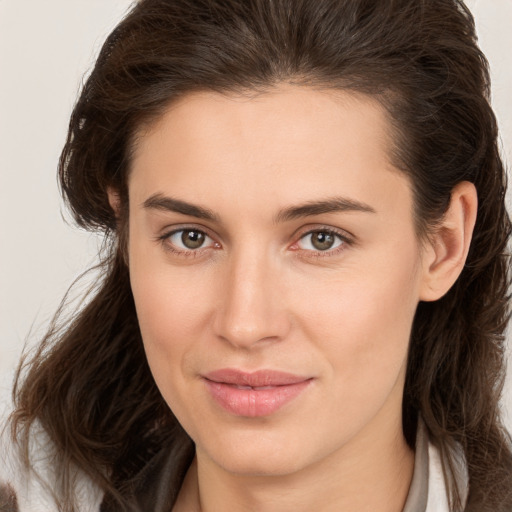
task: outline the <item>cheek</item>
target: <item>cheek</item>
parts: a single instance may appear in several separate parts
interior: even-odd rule
[[[131,272],[132,288],[146,357],[154,380],[168,406],[189,432],[193,432],[193,425],[188,420],[190,416],[190,376],[194,375],[193,363],[197,349],[197,341],[201,339],[201,326],[204,322],[204,312],[199,307],[205,303],[199,300],[199,295],[194,287],[180,287],[179,279],[171,279],[168,273],[159,274],[156,270],[148,268],[146,272],[139,273],[140,268],[135,266]]]
[[[180,288],[179,283],[172,279],[165,272],[155,276],[155,272],[147,272],[139,279],[136,270],[131,273],[132,290],[135,300],[138,318],[144,341],[157,345],[162,343],[169,345],[164,341],[171,337],[176,338],[178,346],[181,338],[180,333],[197,328],[198,323],[197,318],[200,314],[200,303],[197,291],[190,287],[184,289]]]
[[[190,350],[190,340],[198,340],[208,317],[207,308],[208,300],[206,291],[202,285],[194,286],[188,279],[181,283],[179,278],[168,272],[159,272],[152,269],[140,274],[135,267],[131,273],[131,281],[138,319],[145,348],[149,359],[162,357],[166,364],[175,364],[180,362],[180,358]]]
[[[408,350],[411,327],[417,305],[418,274],[415,265],[415,253],[411,250],[410,257],[404,254],[401,258],[383,260],[386,264],[368,263],[362,272],[348,272],[327,285],[308,293],[301,306],[304,331],[309,339],[315,340],[315,348],[325,356],[331,376],[337,383],[341,391],[350,389],[343,403],[352,402],[356,410],[364,400],[371,400],[375,393],[387,393],[403,374]]]

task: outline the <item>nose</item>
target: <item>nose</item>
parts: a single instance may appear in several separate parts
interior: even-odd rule
[[[260,346],[264,342],[275,342],[284,339],[290,330],[290,318],[286,308],[283,290],[282,274],[268,255],[251,253],[232,255],[226,271],[227,279],[223,282],[215,317],[214,324],[215,334],[237,348],[251,349]]]

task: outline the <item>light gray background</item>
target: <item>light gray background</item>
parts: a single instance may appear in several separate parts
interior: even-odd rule
[[[26,337],[35,342],[39,338],[69,285],[80,273],[94,263],[98,242],[95,236],[78,230],[63,222],[60,199],[55,178],[58,156],[64,142],[69,115],[83,76],[90,68],[105,37],[131,5],[130,0],[0,0],[0,393],[4,399]],[[512,0],[473,0],[467,2],[476,17],[481,46],[490,60],[493,80],[493,102],[500,125],[504,156],[509,168],[512,158]],[[510,371],[503,403],[508,427],[512,430],[512,370]]]

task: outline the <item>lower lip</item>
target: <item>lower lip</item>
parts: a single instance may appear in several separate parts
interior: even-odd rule
[[[274,413],[298,396],[310,385],[311,379],[288,385],[274,386],[263,389],[254,388],[250,389],[241,389],[233,385],[216,382],[205,379],[205,382],[210,393],[216,402],[227,411],[237,416],[254,417],[268,416]]]

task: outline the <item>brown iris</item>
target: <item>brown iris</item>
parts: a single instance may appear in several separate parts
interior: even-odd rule
[[[203,244],[205,240],[205,234],[200,231],[192,230],[184,230],[181,236],[181,240],[184,246],[190,249],[195,249],[200,248]]]
[[[311,233],[311,243],[316,250],[323,251],[330,249],[334,245],[335,241],[335,236],[328,232],[319,231]]]

